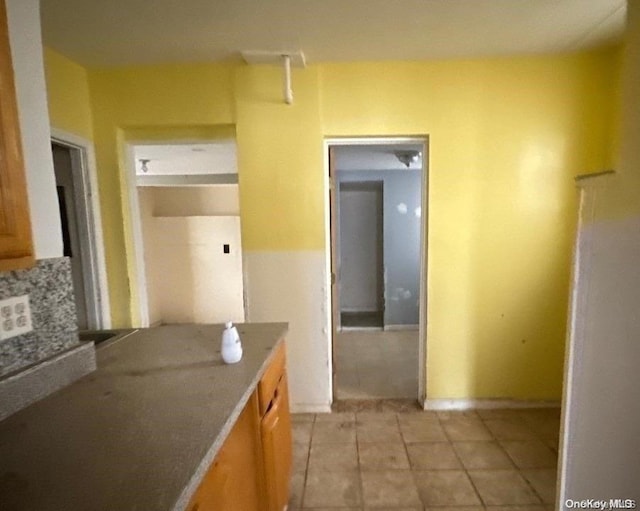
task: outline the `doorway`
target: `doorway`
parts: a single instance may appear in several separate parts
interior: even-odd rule
[[[140,312],[139,325],[144,327],[180,323],[206,323],[243,322],[245,317],[242,250],[235,140],[193,141],[188,140],[132,142],[126,147],[129,157],[128,182],[137,286],[137,297],[133,300]]]
[[[335,139],[326,142],[330,185],[329,190],[330,263],[332,280],[332,327],[333,399],[378,399],[395,398],[424,400],[424,389],[426,301],[426,229],[427,197],[426,138],[390,138],[386,139]]]
[[[52,130],[53,136],[51,144],[59,207],[63,242],[63,255],[70,258],[72,280],[78,330],[94,330],[110,328],[110,315],[103,247],[95,168],[92,144],[76,136]]]

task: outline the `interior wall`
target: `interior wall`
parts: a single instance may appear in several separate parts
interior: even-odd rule
[[[200,139],[211,140],[217,126],[225,128],[233,123],[233,64],[189,64],[179,65],[133,67],[104,70],[88,70],[94,125],[94,139],[98,172],[107,268],[113,327],[119,327],[139,324],[137,307],[133,306],[137,295],[132,233],[128,203],[122,199],[128,172],[125,146],[128,140],[151,140],[153,135],[160,135],[161,140]],[[223,128],[221,135],[226,138],[230,135]]]
[[[385,279],[384,327],[403,326],[417,326],[419,322],[420,243],[421,207],[421,171],[385,170],[387,171],[337,171],[337,179],[341,186],[346,183],[368,180],[380,180],[384,186],[383,207],[383,260]],[[338,213],[342,216],[342,204]]]
[[[503,398],[557,401],[561,395],[571,250],[577,215],[577,198],[573,176],[611,167],[613,104],[616,69],[616,49],[577,54],[461,61],[322,64],[321,69],[321,111],[324,134],[334,136],[429,135],[429,192],[426,380],[427,399]]]
[[[382,292],[384,285],[382,281],[383,253],[383,193],[382,182],[353,183],[351,187],[339,184],[339,271],[339,304],[341,312],[363,312],[382,311],[384,306]]]
[[[93,140],[93,123],[87,70],[53,49],[44,47],[44,66],[46,79],[49,117],[52,126],[60,130],[80,136],[87,140]]]
[[[580,232],[582,242],[578,270],[578,307],[573,329],[576,352],[566,392],[570,404],[563,445],[563,466],[564,480],[559,499],[589,498],[609,500],[615,498],[640,500],[640,489],[637,476],[640,472],[640,441],[637,433],[640,429],[640,414],[637,404],[637,390],[640,384],[637,362],[640,358],[640,319],[637,306],[640,301],[640,273],[637,268],[640,257],[640,104],[637,99],[640,94],[640,4],[629,1],[626,43],[623,59],[619,154],[615,176],[607,178],[596,178],[599,182],[590,183],[586,192],[592,207]]]
[[[180,217],[213,217],[218,216],[239,218],[238,185],[212,185],[208,186],[172,187],[137,187],[144,252],[149,320],[151,326],[168,322],[185,322],[186,318],[211,323],[214,319],[225,322],[229,320],[237,321],[244,316],[242,291],[243,287],[240,223],[232,218],[229,222],[213,220],[209,223],[204,219],[193,225]],[[170,258],[166,257],[168,239],[163,233],[163,229],[169,229],[176,240],[176,254]],[[230,257],[220,256],[223,243],[229,243],[233,249]],[[190,246],[195,251],[210,251],[209,259],[191,253]],[[188,227],[194,231],[192,237],[178,242]],[[189,317],[188,308],[194,299],[198,302],[197,308]],[[201,281],[205,287],[196,292],[195,281]],[[196,248],[193,238],[197,233],[202,239]],[[229,288],[224,293],[220,288],[222,282]],[[165,222],[160,218],[177,220]],[[221,301],[229,302],[221,306]]]
[[[506,397],[556,400],[560,394],[570,252],[576,206],[572,175],[611,166],[612,91],[616,69],[615,49],[574,55],[443,62],[326,64],[293,71],[295,101],[291,107],[282,103],[280,70],[267,67],[226,64],[155,66],[89,71],[114,327],[135,323],[131,246],[127,206],[121,202],[122,146],[132,129],[153,128],[170,134],[178,128],[202,128],[236,123],[243,244],[251,262],[247,271],[248,282],[260,282],[259,298],[250,302],[249,316],[289,321],[291,358],[292,374],[292,402],[323,406],[330,402],[328,282],[325,215],[327,178],[323,171],[322,137],[340,136],[430,135],[429,299],[427,388],[430,398]],[[308,258],[308,278],[284,284],[277,280],[298,257]],[[323,307],[311,316],[305,310],[320,303]],[[283,290],[298,300],[282,299]]]
[[[160,217],[156,216],[152,218],[151,233],[151,244],[145,247],[145,262],[150,267],[149,274],[154,282],[153,289],[157,294],[155,298],[162,323],[210,323],[243,322],[245,318],[243,300],[242,249],[240,235],[240,216],[212,216]]]
[[[240,215],[238,185],[230,184],[228,185],[196,186],[184,187],[173,186],[169,187],[148,187],[149,192],[154,198],[153,214],[157,216],[201,216]]]

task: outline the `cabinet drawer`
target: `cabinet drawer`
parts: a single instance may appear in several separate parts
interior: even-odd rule
[[[261,417],[265,414],[273,397],[279,382],[285,370],[286,358],[285,343],[281,342],[275,352],[271,363],[267,369],[258,385],[259,407]]]

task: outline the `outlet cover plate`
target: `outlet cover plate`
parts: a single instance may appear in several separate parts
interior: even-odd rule
[[[33,330],[30,310],[29,295],[18,296],[0,300],[0,340],[8,339],[17,336],[25,334]]]

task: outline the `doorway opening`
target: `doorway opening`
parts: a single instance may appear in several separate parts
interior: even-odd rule
[[[52,130],[53,135],[51,145],[61,221],[63,244],[63,255],[70,258],[78,330],[97,330],[110,328],[110,313],[101,226],[93,148],[89,142],[74,135]]]
[[[396,138],[334,139],[326,141],[330,184],[329,203],[332,333],[333,399],[416,399],[424,403],[425,342],[426,322],[426,286],[427,138]]]
[[[139,312],[139,326],[147,327],[165,324],[242,322],[245,316],[239,198],[235,140],[131,142],[128,146],[128,171],[129,205],[131,212],[137,293],[133,301]]]

